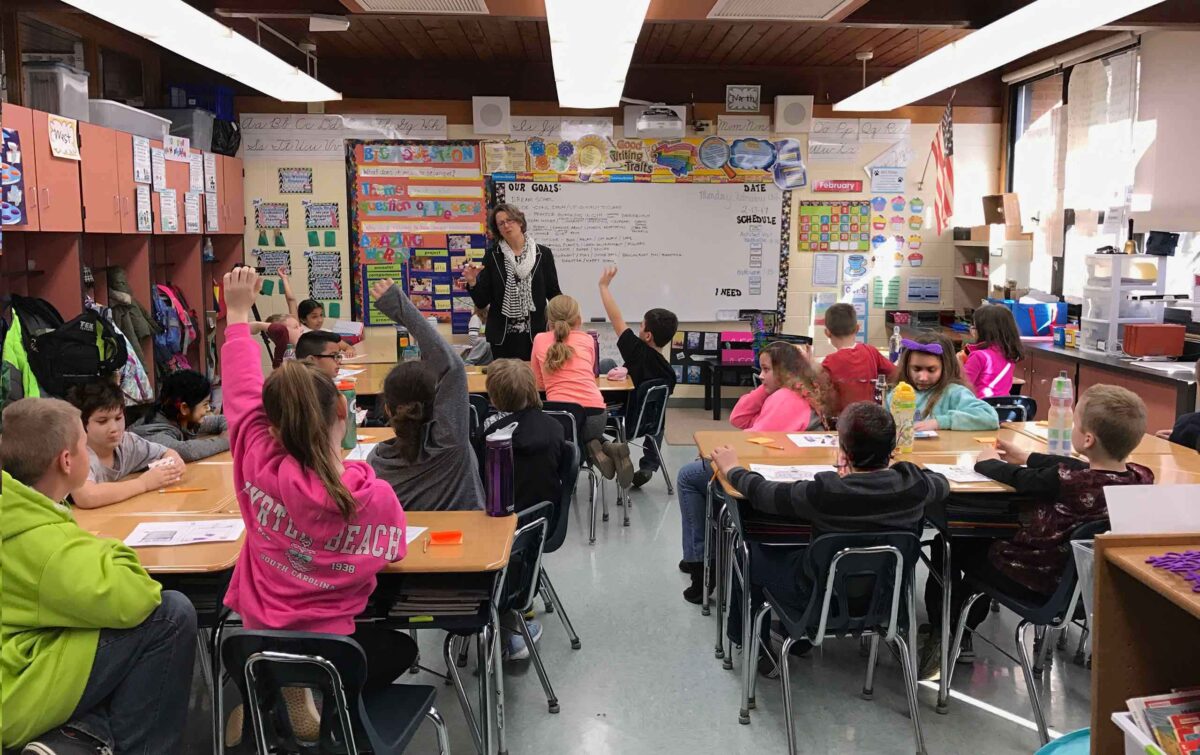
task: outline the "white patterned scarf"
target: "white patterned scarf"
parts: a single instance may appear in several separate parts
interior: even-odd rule
[[[526,320],[535,309],[532,293],[532,273],[536,260],[536,244],[530,236],[526,235],[523,251],[519,259],[505,240],[501,239],[499,243],[505,261],[505,290],[502,305],[502,314],[511,320]]]

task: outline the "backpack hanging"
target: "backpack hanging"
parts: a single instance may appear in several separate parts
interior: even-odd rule
[[[110,320],[96,312],[89,310],[69,321],[63,323],[56,309],[44,300],[13,295],[13,307],[23,326],[23,339],[30,366],[42,390],[50,396],[64,397],[70,388],[108,378],[126,364],[127,354],[124,338],[118,335]],[[60,321],[56,327],[49,327],[56,317]],[[25,329],[26,316],[32,325]]]

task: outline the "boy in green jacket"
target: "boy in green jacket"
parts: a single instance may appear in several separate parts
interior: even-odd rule
[[[195,609],[182,594],[162,590],[141,566],[134,551],[118,541],[98,538],[78,527],[63,500],[87,480],[90,462],[79,410],[58,399],[24,398],[3,411],[4,435],[0,442],[0,463],[4,467],[0,541],[3,551],[3,589],[0,593],[0,688],[0,746],[19,749],[23,755],[96,755],[106,747],[122,755],[155,755],[182,751],[197,631]]]

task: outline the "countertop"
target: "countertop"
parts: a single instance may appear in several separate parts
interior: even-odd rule
[[[1023,344],[1027,350],[1034,350],[1046,352],[1077,362],[1085,362],[1132,373],[1164,382],[1190,386],[1196,384],[1195,371],[1188,362],[1179,362],[1190,367],[1171,373],[1163,372],[1143,366],[1122,355],[1100,353],[1060,347],[1048,342],[1023,340]]]

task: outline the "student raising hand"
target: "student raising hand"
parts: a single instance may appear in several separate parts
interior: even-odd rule
[[[248,323],[251,311],[260,283],[258,273],[251,267],[240,267],[225,274],[224,279],[225,298],[227,311],[227,322],[231,324],[238,323]]]
[[[371,295],[376,301],[384,296],[394,284],[393,280],[389,278],[385,278],[374,282],[371,287]]]
[[[607,287],[615,277],[619,269],[615,266],[606,266],[603,271],[598,284],[602,287]]]

